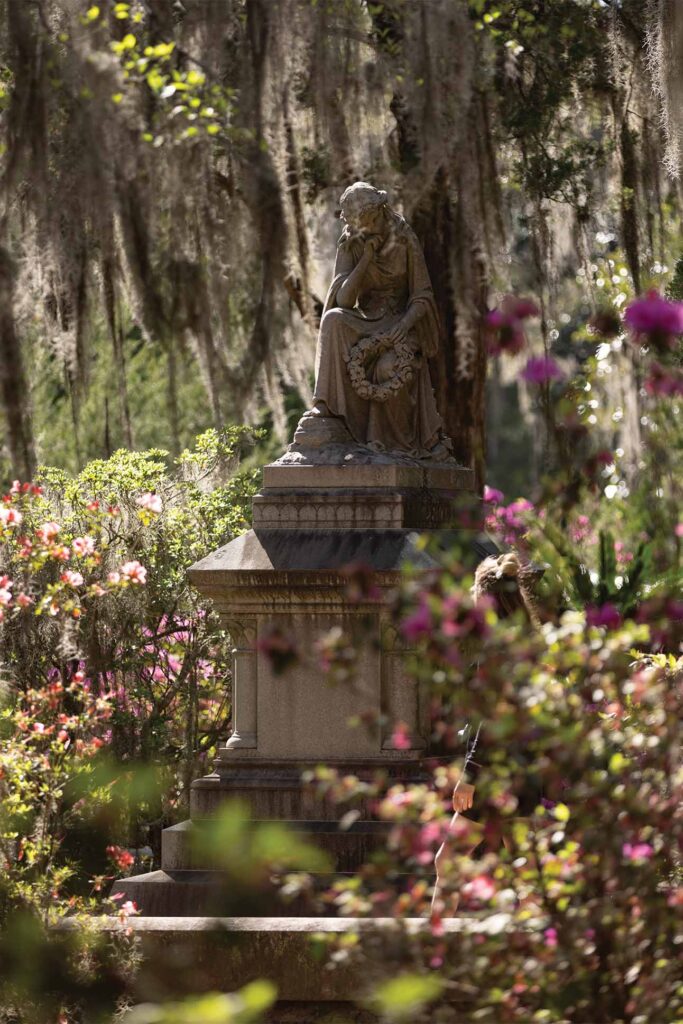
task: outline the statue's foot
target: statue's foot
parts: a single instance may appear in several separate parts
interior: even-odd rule
[[[354,442],[342,419],[332,414],[324,401],[318,400],[312,409],[306,412],[299,422],[294,435],[294,445],[300,448],[320,448],[330,444],[344,444],[352,446]]]
[[[453,445],[452,440],[441,430],[434,445],[429,450],[429,457],[437,461],[441,461],[454,460]]]
[[[321,400],[317,400],[307,415],[325,418],[332,416],[325,402]]]

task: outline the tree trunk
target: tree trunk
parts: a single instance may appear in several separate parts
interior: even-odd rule
[[[116,293],[114,273],[110,261],[106,260],[103,265],[103,282],[106,314],[113,354],[118,391],[122,431],[125,444],[130,449],[134,448],[132,425],[128,398],[124,348],[120,319],[116,313]]]
[[[25,480],[31,479],[35,470],[35,455],[31,424],[28,391],[21,346],[16,330],[13,313],[14,270],[12,262],[6,249],[0,245],[0,389],[7,425],[7,440],[13,472],[16,476]]]

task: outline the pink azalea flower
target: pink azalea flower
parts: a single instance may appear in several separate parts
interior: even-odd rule
[[[416,641],[430,634],[434,626],[431,613],[426,601],[422,599],[419,606],[415,611],[405,618],[401,624],[401,630],[405,638],[410,641]]]
[[[48,544],[55,540],[60,530],[60,525],[52,521],[44,524],[35,531],[40,541],[44,544]]]
[[[22,516],[20,512],[12,507],[4,507],[0,508],[0,523],[5,526],[12,525],[19,525],[22,521]]]
[[[23,592],[20,592],[16,599],[17,604],[21,607],[25,608],[32,604],[33,600],[30,596]]]
[[[558,943],[557,935],[557,931],[554,927],[549,927],[544,930],[545,945],[550,948],[556,948]]]
[[[491,877],[485,874],[480,874],[465,884],[462,890],[464,896],[470,900],[475,900],[479,902],[488,902],[495,895],[496,889],[495,883]]]
[[[404,750],[410,749],[411,745],[411,741],[406,723],[400,722],[395,725],[390,742],[393,749]]]
[[[114,572],[109,572],[107,578],[109,583],[113,585],[119,583],[121,578],[120,573],[113,571]]]
[[[673,348],[676,336],[683,333],[683,303],[666,299],[653,289],[643,297],[638,298],[628,305],[624,318],[626,323],[631,329],[635,339],[662,349]]]
[[[520,320],[522,320],[540,315],[540,309],[536,303],[530,299],[517,297],[509,295],[504,298],[502,305],[503,312]]]
[[[653,847],[648,843],[624,843],[622,847],[622,854],[627,860],[634,861],[642,861],[650,859],[654,853]]]
[[[627,564],[632,561],[633,561],[634,557],[633,553],[628,551],[622,541],[616,541],[614,545],[616,557],[619,564]]]
[[[543,384],[554,379],[562,379],[565,375],[555,360],[550,357],[531,357],[520,375],[522,379],[531,384]]]
[[[61,576],[61,581],[71,586],[76,587],[80,586],[84,583],[84,579],[81,573],[73,570],[65,570]]]
[[[595,627],[603,627],[609,629],[616,629],[621,625],[622,619],[620,613],[614,604],[608,602],[600,606],[587,608],[586,613],[586,619],[587,625]]]
[[[79,557],[84,557],[93,554],[95,550],[95,543],[92,537],[88,536],[75,538],[72,543],[73,554]]]
[[[524,320],[532,316],[538,315],[540,311],[536,304],[531,300],[508,295],[503,300],[500,307],[489,312],[485,317],[485,324],[487,331],[489,352],[494,355],[498,355],[504,352],[508,354],[515,354],[523,350],[526,344],[526,337],[524,329]]]
[[[484,502],[494,504],[500,504],[504,498],[504,494],[499,490],[485,485],[483,495]]]
[[[160,496],[152,492],[147,492],[137,499],[137,504],[141,507],[157,514],[161,513],[162,509],[162,504]]]
[[[589,517],[583,514],[578,516],[575,523],[570,528],[570,534],[571,538],[574,543],[580,543],[588,538],[591,534],[591,525]]]
[[[645,391],[652,396],[671,397],[683,397],[683,373],[679,370],[666,367],[654,360],[650,365],[650,372],[644,383]]]
[[[123,564],[120,570],[121,576],[127,578],[130,582],[143,585],[146,581],[147,570],[137,559]]]
[[[675,535],[678,537],[683,537],[683,522],[679,522],[675,528]]]

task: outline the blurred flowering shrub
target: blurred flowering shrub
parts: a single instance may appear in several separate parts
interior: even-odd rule
[[[548,418],[556,460],[534,497],[510,500],[492,486],[484,490],[487,528],[503,548],[515,548],[522,565],[517,581],[500,574],[499,588],[520,586],[531,602],[526,614],[491,588],[476,601],[464,556],[452,550],[440,570],[406,579],[395,605],[396,624],[431,710],[431,760],[425,780],[396,783],[381,773],[363,779],[320,768],[310,780],[349,817],[369,804],[390,827],[387,845],[352,879],[338,879],[325,898],[341,914],[431,918],[426,931],[406,925],[404,946],[383,949],[397,967],[433,977],[478,1021],[605,1022],[677,1021],[683,1017],[683,989],[680,984],[683,824],[683,705],[682,496],[677,389],[648,387],[652,374],[674,374],[682,322],[680,304],[650,294],[627,307],[625,319],[597,324],[637,350],[642,376],[643,429],[637,470],[626,474],[621,452],[607,447],[609,405],[600,423],[585,396],[602,393],[601,360],[590,360],[581,377],[558,384]],[[499,315],[488,319],[492,350],[504,357],[526,345],[521,322],[510,321],[511,301]],[[451,795],[464,781],[475,782],[474,809],[452,821]],[[435,854],[446,841],[441,897],[430,909]],[[338,963],[363,955],[329,940]],[[456,909],[466,917],[455,933],[446,924]],[[477,928],[477,915],[486,915],[488,923]]]

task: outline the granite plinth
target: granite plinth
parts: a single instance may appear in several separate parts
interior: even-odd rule
[[[233,642],[232,733],[219,749],[213,773],[192,783],[189,820],[163,831],[161,870],[115,884],[147,915],[240,912],[242,895],[226,886],[226,876],[198,850],[193,840],[228,800],[241,799],[254,822],[280,821],[327,854],[330,871],[354,873],[386,839],[387,825],[373,820],[370,804],[358,804],[359,817],[350,829],[340,830],[336,821],[345,813],[301,783],[301,773],[324,763],[345,774],[372,779],[379,768],[391,782],[423,782],[426,778],[421,759],[427,754],[431,729],[428,697],[409,670],[410,647],[391,616],[391,601],[407,564],[419,572],[433,571],[456,545],[468,552],[472,566],[494,549],[478,528],[477,511],[466,526],[444,529],[458,498],[471,486],[471,472],[452,463],[436,464],[353,451],[350,462],[311,464],[292,451],[264,471],[264,491],[254,499],[254,528],[190,567],[189,579],[213,605]],[[312,912],[306,900],[284,906],[274,887],[263,889],[256,913],[291,915]],[[349,652],[343,672],[330,676],[324,667],[337,650]],[[289,653],[285,666],[276,657],[283,642]],[[465,498],[472,506],[482,507],[477,497]]]
[[[256,754],[241,759],[226,751],[225,756],[217,759],[215,772],[194,781],[191,789],[190,810],[192,819],[213,818],[227,799],[237,798],[247,807],[254,820],[338,821],[339,813],[334,803],[317,793],[315,786],[303,782],[303,776],[316,767],[316,762],[302,762],[265,758]],[[342,775],[353,775],[362,781],[371,782],[379,773],[386,778],[389,785],[426,783],[429,777],[422,759],[409,751],[394,751],[390,757],[382,756],[355,760],[326,758],[324,764]],[[353,802],[361,821],[371,818],[374,799],[361,797]]]
[[[299,463],[291,464],[274,463],[263,468],[263,489],[295,490],[302,489],[325,490],[357,490],[385,489],[393,492],[405,488],[413,488],[440,491],[455,492],[472,489],[474,477],[471,469],[449,464],[421,464],[417,462],[410,463],[360,464],[342,462],[324,465]]]
[[[130,979],[132,999],[179,997],[198,992],[233,991],[258,978],[268,978],[278,987],[278,1000],[302,1003],[298,1024],[318,1019],[312,1015],[320,1003],[334,1003],[347,1015],[381,981],[392,977],[413,960],[415,935],[430,933],[430,923],[423,919],[372,918],[270,917],[239,916],[219,917],[193,915],[182,917],[132,918],[123,924],[111,916],[88,920],[88,929],[114,934],[130,930],[140,942],[141,968]],[[461,917],[443,921],[444,958],[449,961],[458,956],[462,935],[507,935],[513,940],[516,929],[509,914]],[[351,957],[331,967],[328,959],[314,955],[314,936],[357,934],[363,957]],[[467,1023],[468,995],[457,987],[448,988],[447,1001],[463,1011],[451,1020]],[[57,928],[64,931],[78,931],[83,925],[76,919],[63,919]]]

